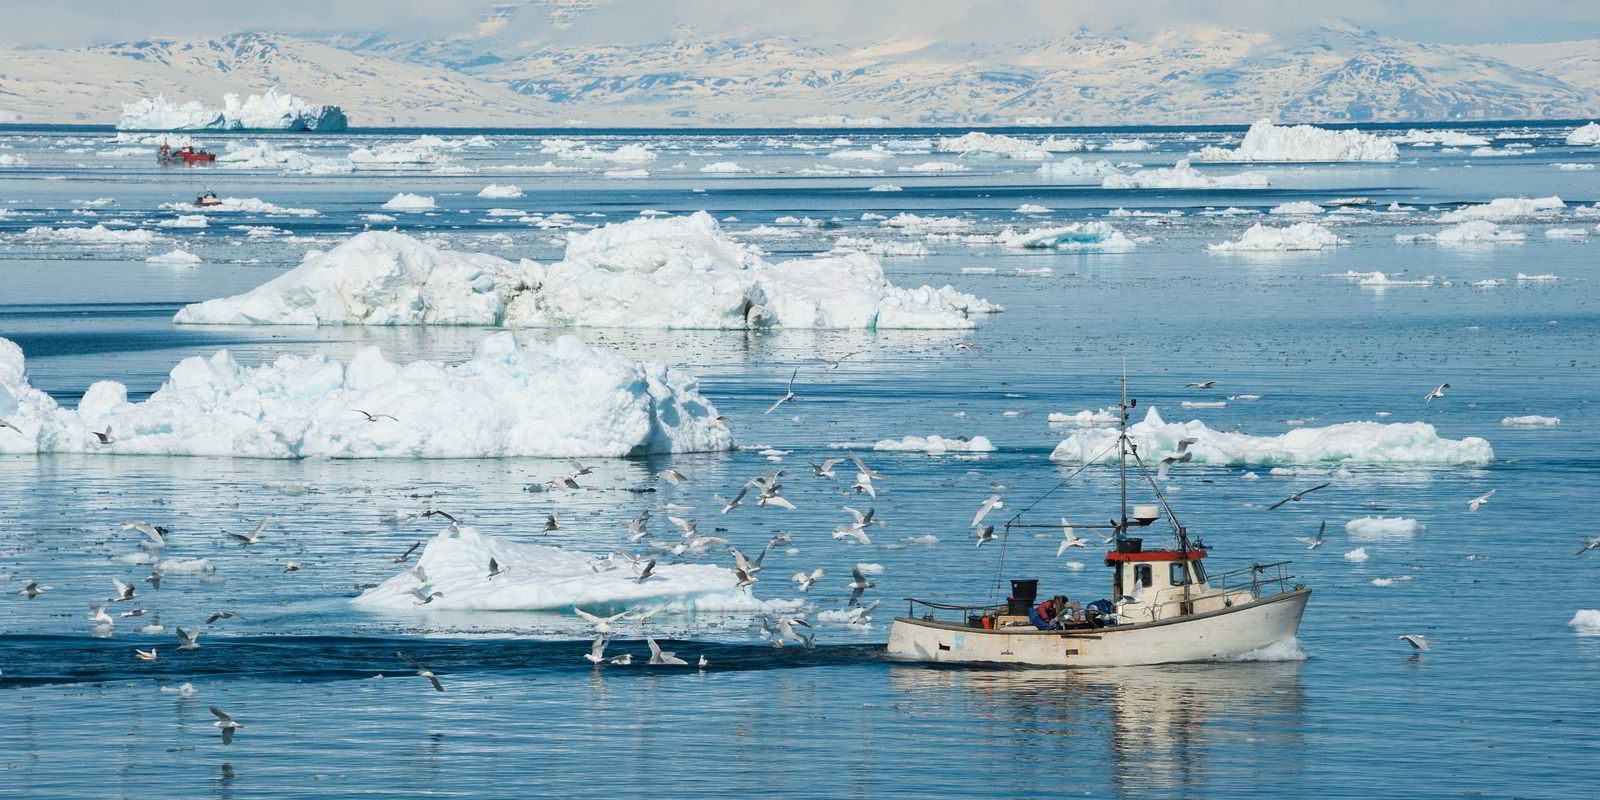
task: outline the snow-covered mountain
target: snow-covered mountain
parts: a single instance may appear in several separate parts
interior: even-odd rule
[[[604,0],[535,0],[496,6],[470,31],[423,41],[347,32],[305,38],[274,34],[247,34],[180,42],[142,42],[76,50],[0,49],[0,117],[39,121],[113,121],[122,102],[160,92],[175,100],[263,90],[269,85],[344,108],[353,125],[558,125],[578,119],[592,125],[783,126],[808,117],[877,117],[894,124],[1004,124],[1022,121],[1086,124],[1245,123],[1264,116],[1286,121],[1400,121],[1585,117],[1600,114],[1600,59],[1594,42],[1469,46],[1420,44],[1341,25],[1282,35],[1213,27],[1194,27],[1148,34],[1069,31],[1015,41],[976,37],[966,42],[920,35],[845,44],[808,34],[730,38],[679,27],[660,41],[606,45],[563,34]]]

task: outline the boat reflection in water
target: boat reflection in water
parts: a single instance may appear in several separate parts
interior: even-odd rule
[[[902,707],[911,715],[927,714],[927,722],[948,725],[952,719],[964,719],[965,733],[989,751],[973,753],[974,764],[1016,763],[1035,774],[1036,786],[1014,789],[1055,795],[1096,794],[1095,787],[1112,786],[1119,797],[1210,796],[1243,779],[1263,785],[1305,785],[1304,699],[1300,661],[1263,662],[1102,668],[1043,669],[901,666],[891,668],[890,686],[906,696]],[[1025,779],[1008,771],[1007,783]]]

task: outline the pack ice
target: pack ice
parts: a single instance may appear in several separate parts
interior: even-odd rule
[[[1130,427],[1128,432],[1143,453],[1156,460],[1177,449],[1178,440],[1191,437],[1199,440],[1188,448],[1194,463],[1229,465],[1315,464],[1329,463],[1445,465],[1488,464],[1494,456],[1488,441],[1474,436],[1455,440],[1440,438],[1434,426],[1424,423],[1401,423],[1351,422],[1316,428],[1297,428],[1275,437],[1213,430],[1200,421],[1166,423],[1153,406],[1144,420]],[[1118,432],[1101,428],[1074,431],[1053,450],[1050,460],[1067,463],[1111,460]]]
[[[489,325],[515,327],[600,327],[730,329],[762,327],[815,328],[969,328],[975,325],[969,315],[1001,311],[1001,307],[949,287],[906,289],[889,284],[878,258],[858,252],[773,263],[763,260],[759,248],[729,239],[710,215],[700,212],[684,217],[638,219],[589,231],[568,233],[564,259],[555,263],[512,262],[490,255],[441,250],[398,232],[365,232],[326,252],[310,252],[300,266],[242,295],[205,301],[182,308],[175,317],[178,323],[217,324]]]
[[[568,336],[551,343],[518,344],[510,332],[484,337],[474,358],[455,365],[419,361],[404,365],[390,364],[374,346],[361,351],[347,364],[321,356],[283,356],[257,367],[243,367],[226,351],[180,361],[162,387],[143,403],[128,402],[126,386],[109,380],[91,385],[76,410],[65,409],[27,383],[21,349],[0,338],[0,415],[18,430],[0,429],[0,453],[88,452],[92,453],[289,458],[621,457],[657,453],[716,451],[732,448],[733,438],[691,376],[658,364],[633,362]],[[99,444],[93,432],[110,430],[111,443]]]
[[[120,130],[282,130],[328,132],[345,130],[349,123],[341,108],[331,105],[317,105],[273,87],[261,95],[250,95],[242,101],[237,94],[225,94],[223,109],[208,108],[197,100],[175,105],[160,95],[125,104],[116,127]]]
[[[606,568],[610,562],[552,546],[522,543],[463,526],[443,531],[426,544],[418,564],[429,581],[424,585],[411,570],[400,572],[350,601],[362,609],[404,612],[442,610],[506,611],[559,610],[580,607],[592,613],[611,615],[638,606],[683,611],[761,611],[768,607],[739,585],[737,576],[728,568],[704,564],[659,564],[648,579],[637,581],[633,571],[624,567]],[[422,587],[441,595],[422,607],[411,591]],[[488,578],[488,564],[492,558],[506,572]]]
[[[1192,155],[1195,160],[1214,162],[1329,162],[1352,161],[1397,161],[1398,149],[1393,140],[1354,130],[1333,131],[1308,125],[1276,126],[1268,119],[1262,119],[1252,124],[1237,149],[1230,149],[1209,146]]]

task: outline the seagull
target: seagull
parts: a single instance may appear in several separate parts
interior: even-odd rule
[[[682,538],[687,539],[697,535],[697,520],[678,517],[669,515],[667,520],[680,529]]]
[[[769,415],[785,402],[795,402],[797,399],[793,391],[795,378],[798,372],[797,367],[791,374],[785,394],[770,406],[764,413]]]
[[[427,584],[429,581],[426,570],[422,564],[419,563],[405,572],[413,577],[421,584]]]
[[[210,625],[220,620],[236,618],[240,620],[246,620],[243,616],[235,612],[227,611],[217,611],[210,614],[205,621],[205,624]]]
[[[364,416],[367,422],[376,422],[381,419],[388,419],[392,421],[399,421],[393,416],[388,414],[380,413],[375,414],[359,409],[348,409]]]
[[[730,500],[715,494],[712,498],[722,505],[720,512],[722,514],[727,514],[733,509],[739,506],[748,491],[748,486],[744,487]]]
[[[1067,519],[1063,518],[1061,521],[1061,525],[1063,536],[1063,540],[1058,547],[1056,557],[1061,557],[1068,549],[1074,547],[1087,548],[1087,540],[1075,535],[1074,529]]]
[[[1490,491],[1468,501],[1468,506],[1469,512],[1475,512],[1483,505],[1487,504],[1490,498],[1494,495],[1496,490],[1490,490]]]
[[[302,566],[296,561],[290,560],[285,563],[283,572],[286,573],[302,570]]]
[[[1577,551],[1576,555],[1581,555],[1589,550],[1596,549],[1600,549],[1600,537],[1592,537],[1583,542],[1579,551]]]
[[[656,473],[656,477],[674,485],[680,484],[687,481],[687,477],[682,473],[674,469],[669,468]]]
[[[700,655],[697,663],[697,667],[701,670],[705,669],[709,666],[709,662],[707,658],[703,655]]]
[[[636,580],[637,583],[642,583],[652,576],[655,567],[657,563],[655,559],[651,559],[644,564],[639,570]]]
[[[236,731],[243,728],[243,724],[236,721],[229,715],[214,705],[208,708],[212,714],[219,718],[212,725],[220,729],[224,745],[231,745]]]
[[[803,592],[807,592],[815,582],[826,574],[822,568],[816,568],[811,573],[797,572],[791,577],[791,581],[798,583],[798,591]]]
[[[611,623],[619,620],[628,614],[628,610],[606,617],[601,617],[590,613],[578,608],[574,608],[574,613],[581,618],[592,624],[596,633],[604,635],[614,632]]]
[[[970,527],[977,527],[986,516],[995,508],[1003,508],[1004,504],[1000,495],[993,495],[981,503],[976,512]]]
[[[548,514],[542,528],[542,533],[546,533],[562,528],[556,514],[552,512]]]
[[[792,639],[801,643],[804,647],[809,648],[814,637],[804,636],[795,631],[793,626],[797,624],[808,628],[812,627],[805,620],[798,617],[785,616],[778,618],[776,630],[777,638],[774,645],[781,647],[784,640]]]
[[[418,599],[415,605],[425,605],[430,603],[437,598],[444,597],[443,593],[436,591],[429,591],[430,587],[416,587],[407,592]]]
[[[742,587],[747,587],[752,585],[759,580],[753,575],[755,574],[736,566],[733,570],[738,578],[737,586]]]
[[[1215,386],[1216,381],[1211,380],[1209,381],[1198,382],[1186,384],[1185,388],[1194,388],[1202,390],[1210,389]]]
[[[35,598],[45,590],[45,587],[41,587],[37,581],[30,581],[19,591],[15,593],[19,595],[23,596],[31,600]]]
[[[121,602],[130,600],[134,598],[136,591],[136,587],[117,578],[113,578],[112,581],[117,594],[114,598],[109,598],[109,602]]]
[[[114,620],[106,612],[103,605],[98,604],[94,604],[90,606],[89,620],[99,625],[110,626],[114,626]]]
[[[416,670],[417,675],[426,679],[430,682],[435,690],[439,692],[445,692],[444,688],[435,673],[406,654],[402,652],[397,652],[396,655],[401,661]]]
[[[876,494],[875,489],[872,483],[872,476],[866,472],[861,472],[856,475],[856,481],[852,488],[857,492],[866,494],[876,499]]]
[[[1332,483],[1324,483],[1299,492],[1292,495],[1269,506],[1266,510],[1274,510],[1287,503],[1300,501],[1305,496],[1311,493],[1327,487]]]
[[[762,569],[761,562],[765,555],[765,550],[761,556],[752,561],[741,551],[736,547],[730,549],[735,561],[737,568],[751,575],[753,575]]]
[[[995,540],[994,525],[988,525],[976,533],[977,541],[975,545],[979,547],[986,542]]]
[[[863,545],[870,545],[872,541],[864,529],[854,526],[840,526],[835,529],[832,536],[835,540],[852,539]]]
[[[875,583],[869,580],[861,570],[859,566],[852,568],[852,581],[845,587],[852,590],[850,604],[855,605],[866,590],[875,587]]]
[[[629,521],[628,527],[629,533],[629,543],[636,543],[651,534],[647,528],[650,515],[648,510],[637,517]]]
[[[179,642],[178,649],[183,650],[187,650],[200,649],[197,640],[201,634],[197,631],[192,633],[178,626],[175,630],[175,635]]]
[[[91,432],[96,438],[99,444],[104,445],[110,444],[114,441],[111,435],[111,429],[109,425],[103,432],[91,431]]]
[[[1432,399],[1441,398],[1445,395],[1445,390],[1452,387],[1447,383],[1443,383],[1424,395],[1423,399],[1426,404],[1431,404]]]
[[[959,342],[954,345],[954,347],[974,356],[979,355],[984,351],[978,346],[969,342]]]
[[[153,570],[151,574],[144,579],[145,582],[150,583],[153,589],[159,591],[161,581],[164,575],[158,570]]]
[[[856,466],[858,473],[863,473],[874,478],[880,478],[884,477],[882,474],[868,467],[860,457],[853,453],[850,453],[847,458]]]
[[[239,534],[225,531],[226,535],[240,542],[241,546],[247,546],[253,544],[259,544],[261,541],[261,535],[271,518],[263,518],[249,535]]]
[[[0,429],[10,429],[20,434],[23,432],[14,425],[0,417]]]
[[[593,472],[592,468],[586,466],[575,460],[569,460],[566,462],[574,471],[574,477],[588,475]]]
[[[673,652],[667,651],[663,651],[655,640],[647,637],[647,641],[651,652],[649,663],[653,665],[687,665],[687,662],[676,657]]]
[[[833,468],[844,460],[840,458],[823,459],[820,464],[812,464],[810,465],[816,477],[832,479],[835,475]]]
[[[422,511],[419,515],[426,517],[440,516],[448,520],[452,523],[459,523],[459,520],[451,514],[441,509],[433,508],[429,508]]]
[[[1307,549],[1312,550],[1316,549],[1324,544],[1324,540],[1326,525],[1325,520],[1320,523],[1318,534],[1314,537],[1294,537],[1296,541],[1303,543],[1307,545]]]
[[[1194,455],[1188,448],[1199,441],[1194,437],[1185,437],[1178,441],[1176,451],[1167,455],[1161,459],[1158,468],[1157,480],[1167,481],[1170,465],[1174,463],[1181,463],[1191,461]]]
[[[633,657],[632,654],[623,654],[621,655],[612,657],[608,663],[615,665],[631,665]]]
[[[763,556],[769,550],[792,543],[792,535],[786,531],[780,531],[773,536],[763,548]]]
[[[1397,636],[1397,638],[1409,642],[1416,650],[1423,651],[1428,651],[1430,647],[1425,637],[1421,635],[1411,634]]]
[[[147,613],[145,609],[130,609],[130,610],[119,613],[120,618],[132,618],[144,616]]]
[[[408,561],[412,553],[422,546],[423,542],[419,540],[412,545],[403,553],[399,556],[392,559],[392,563],[400,564]]]
[[[553,488],[563,489],[578,489],[582,487],[575,481],[575,476],[559,476],[546,482],[547,485]]]
[[[135,654],[136,658],[141,661],[150,662],[156,661],[159,654],[157,648],[152,648],[148,651],[135,648]]]
[[[876,514],[875,509],[870,508],[863,512],[851,507],[840,507],[845,511],[851,514],[855,520],[853,527],[864,529],[874,521]]]
[[[605,662],[604,653],[608,643],[607,637],[600,635],[595,638],[591,643],[591,648],[589,653],[584,655],[584,659],[597,666]]]
[[[160,547],[165,546],[165,536],[170,531],[166,528],[139,521],[129,521],[121,524],[121,529],[130,530],[135,530],[147,536],[155,546]]]
[[[835,360],[831,360],[824,358],[818,358],[815,360],[827,365],[827,369],[832,370],[838,369],[844,361],[855,356],[860,355],[865,351],[855,351],[842,356]]]
[[[495,558],[491,557],[488,567],[487,579],[491,579],[508,571],[506,568],[501,567]]]

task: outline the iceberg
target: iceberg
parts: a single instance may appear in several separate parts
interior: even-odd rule
[[[1573,130],[1566,136],[1565,141],[1567,145],[1600,145],[1600,124],[1590,122]]]
[[[1001,241],[1006,247],[1018,249],[1051,249],[1061,251],[1076,251],[1117,253],[1133,251],[1137,244],[1111,225],[1100,221],[1085,221],[1058,227],[1041,228],[1019,233],[1008,230],[1001,234]]]
[[[401,233],[372,231],[357,235],[330,251],[309,253],[300,266],[244,294],[185,306],[175,317],[176,322],[196,324],[486,325],[516,327],[606,327],[735,329],[766,327],[805,328],[972,328],[972,315],[1002,311],[1001,307],[949,287],[906,289],[889,284],[879,260],[862,252],[769,263],[755,247],[729,239],[710,215],[700,211],[691,216],[641,219],[568,234],[565,255],[558,263],[512,262],[491,255],[446,251]]]
[[[1122,173],[1119,169],[1106,160],[1091,162],[1079,157],[1074,156],[1053,162],[1047,161],[1038,168],[1037,175],[1048,178],[1063,178],[1086,177],[1099,178]]]
[[[311,156],[296,150],[279,148],[263,140],[257,140],[254,146],[230,142],[225,146],[225,152],[217,156],[217,163],[228,169],[281,169],[288,173],[316,175],[326,175],[348,173],[354,170],[353,164],[346,159]]]
[[[22,234],[23,238],[94,245],[149,245],[161,240],[156,233],[146,230],[114,230],[98,224],[89,228],[70,227],[54,228],[46,226],[37,226],[26,229]]]
[[[1360,541],[1377,541],[1393,539],[1410,539],[1426,527],[1418,520],[1401,517],[1368,516],[1351,520],[1346,523],[1345,529],[1352,539]]]
[[[1440,218],[1440,222],[1458,222],[1474,220],[1502,221],[1516,218],[1542,216],[1557,213],[1566,208],[1566,204],[1557,195],[1543,198],[1497,198],[1486,204],[1468,205],[1443,213]]]
[[[1059,412],[1050,412],[1046,418],[1049,425],[1072,425],[1086,427],[1102,425],[1116,425],[1119,419],[1119,411],[1109,406],[1098,410],[1083,410],[1070,414]]]
[[[1273,227],[1258,223],[1249,228],[1239,240],[1206,245],[1210,252],[1271,252],[1320,250],[1346,243],[1329,229],[1316,223],[1304,222],[1285,227]]]
[[[1193,168],[1189,160],[1180,160],[1171,168],[1160,168],[1136,171],[1130,174],[1116,174],[1105,177],[1101,187],[1108,189],[1205,189],[1228,188],[1265,188],[1269,186],[1268,178],[1262,173],[1247,172],[1230,175],[1207,175]]]
[[[1468,246],[1523,242],[1526,238],[1525,233],[1498,228],[1493,222],[1479,219],[1461,223],[1441,230],[1436,234],[1396,235],[1396,242],[1433,242],[1440,245],[1453,246]]]
[[[1568,625],[1586,633],[1600,633],[1600,610],[1594,609],[1579,609],[1568,623]]]
[[[192,265],[202,263],[201,258],[180,248],[176,248],[169,252],[150,256],[144,260],[148,263],[161,263],[177,265]]]
[[[498,184],[488,184],[476,196],[486,198],[519,198],[524,196],[524,192],[519,186],[508,184],[504,185]]]
[[[433,197],[401,192],[395,195],[389,200],[382,204],[381,208],[385,210],[409,212],[420,212],[436,210],[436,203]]]
[[[1011,136],[981,132],[971,132],[957,137],[942,137],[938,139],[934,150],[941,152],[954,152],[966,157],[1000,157],[1027,160],[1047,160],[1050,156],[1050,151],[1039,145]]]
[[[593,613],[610,615],[641,606],[686,612],[754,612],[770,610],[771,605],[755,599],[729,567],[690,563],[658,564],[648,579],[638,582],[632,569],[609,567],[611,561],[552,546],[517,542],[508,538],[481,533],[471,526],[459,526],[441,532],[426,544],[417,563],[429,578],[428,591],[440,594],[424,607],[411,592],[422,586],[411,570],[402,571],[351,600],[352,605],[363,610],[426,613],[434,611],[554,611],[581,608]],[[489,579],[486,566],[492,558],[505,572]]]
[[[871,449],[877,451],[894,451],[925,452],[930,455],[942,455],[948,452],[994,452],[996,448],[987,437],[982,436],[946,438],[935,434],[927,437],[913,436],[906,436],[901,439],[888,439],[877,441],[871,445]]]
[[[180,105],[174,104],[160,95],[125,104],[116,126],[118,130],[153,131],[192,130],[264,130],[334,132],[347,130],[348,121],[341,108],[331,105],[316,105],[272,86],[262,95],[250,95],[242,101],[237,94],[225,94],[223,109],[208,108],[198,101],[191,101]]]
[[[1308,201],[1291,201],[1276,206],[1269,210],[1268,214],[1279,215],[1313,215],[1325,213],[1325,209],[1319,204]]]
[[[1405,134],[1390,139],[1397,143],[1420,145],[1439,145],[1457,147],[1470,147],[1486,146],[1490,144],[1490,139],[1460,131],[1440,130],[1428,130],[1408,129]]]
[[[1523,416],[1509,416],[1501,419],[1501,425],[1509,427],[1529,427],[1556,426],[1561,423],[1560,418],[1551,416],[1531,415]]]
[[[1398,160],[1398,149],[1393,140],[1355,130],[1336,131],[1307,125],[1276,126],[1267,118],[1253,123],[1236,150],[1209,146],[1192,155],[1195,160],[1214,162],[1295,162],[1394,161]]]
[[[1130,427],[1129,434],[1144,453],[1176,452],[1179,439],[1192,438],[1198,440],[1188,448],[1194,463],[1224,465],[1324,464],[1329,463],[1431,465],[1479,465],[1491,462],[1494,454],[1489,442],[1476,436],[1457,440],[1440,438],[1434,426],[1424,423],[1402,423],[1350,422],[1315,428],[1297,428],[1275,437],[1213,430],[1200,421],[1166,423],[1153,407],[1142,421]],[[1109,462],[1114,456],[1116,430],[1084,429],[1073,432],[1053,450],[1050,459],[1065,463]]]
[[[509,331],[485,336],[472,359],[453,365],[422,361],[401,365],[389,363],[375,346],[362,350],[347,364],[321,356],[284,355],[259,367],[243,367],[226,351],[180,361],[161,388],[143,402],[129,402],[124,385],[104,380],[90,386],[76,410],[65,410],[27,383],[21,349],[0,338],[0,414],[21,431],[0,430],[0,453],[89,453],[275,458],[627,457],[661,453],[722,451],[733,447],[733,437],[692,377],[659,364],[634,362],[567,336],[552,342],[519,344]],[[113,441],[102,446],[91,432],[109,430]]]

